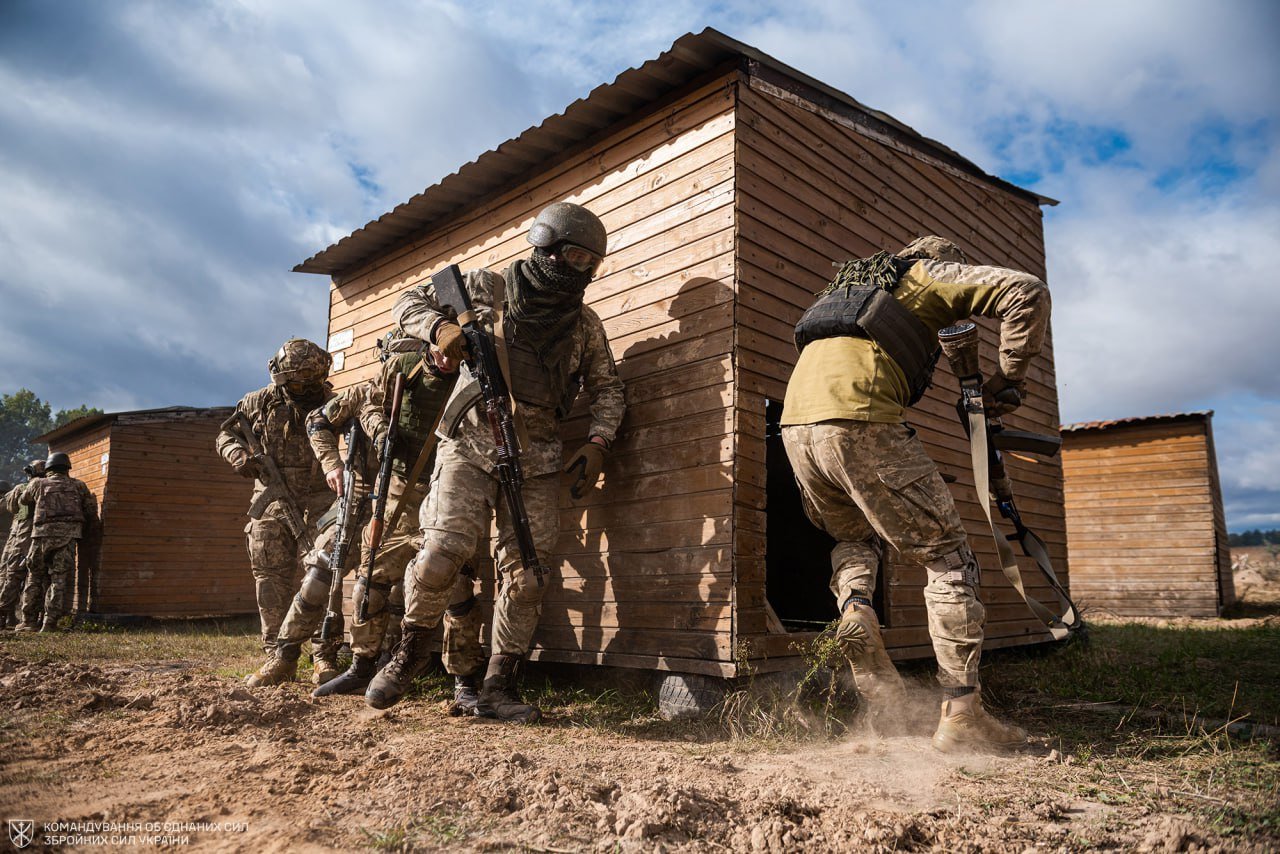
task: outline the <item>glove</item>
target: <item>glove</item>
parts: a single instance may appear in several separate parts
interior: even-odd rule
[[[233,459],[231,463],[235,472],[241,476],[250,479],[256,479],[260,473],[260,468],[257,462],[245,452],[239,449],[237,454]]]
[[[601,472],[605,457],[605,448],[598,443],[589,440],[575,452],[563,470],[564,474],[574,474],[576,470],[577,475],[570,489],[571,496],[575,499],[581,499],[586,491],[594,486]]]
[[[984,408],[987,414],[998,417],[1013,411],[1021,405],[1026,395],[1026,386],[1025,381],[1013,382],[998,372],[987,379],[983,386],[983,398]]]
[[[446,322],[440,324],[436,329],[434,335],[436,347],[449,359],[456,363],[464,359],[465,355],[465,339],[459,325],[452,322]]]

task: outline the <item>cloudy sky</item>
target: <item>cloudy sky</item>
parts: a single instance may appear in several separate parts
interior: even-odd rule
[[[991,172],[1063,202],[1045,216],[1063,419],[1077,421],[1212,408],[1231,528],[1280,525],[1280,285],[1272,265],[1280,245],[1280,2],[1170,0],[892,3],[850,0],[465,3],[448,0],[207,0],[197,3],[0,0],[0,367],[0,393],[26,386],[59,408],[86,403],[113,410],[180,404],[226,404],[265,381],[265,360],[289,334],[324,339],[327,279],[288,272],[293,265],[625,70],[655,56],[683,33],[713,26],[941,140]]]

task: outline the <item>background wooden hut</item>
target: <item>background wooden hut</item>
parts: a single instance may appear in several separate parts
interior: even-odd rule
[[[562,532],[534,658],[733,676],[745,666],[761,671],[795,666],[798,646],[836,614],[828,589],[830,541],[805,522],[777,434],[779,403],[795,359],[791,327],[832,275],[832,261],[897,247],[923,233],[950,235],[977,261],[1044,272],[1041,197],[993,177],[937,142],[819,82],[711,29],[682,37],[668,50],[495,149],[294,268],[331,276],[329,338],[339,387],[374,376],[374,340],[388,329],[396,296],[447,264],[500,269],[529,250],[524,234],[540,208],[559,199],[582,203],[601,216],[609,231],[609,254],[586,299],[602,317],[627,388],[629,412],[599,493],[584,502],[563,501]],[[967,444],[952,408],[958,386],[942,367],[935,388],[911,417],[935,460],[960,479],[955,492],[984,566],[991,647],[1040,641],[1048,637],[1000,574],[967,471]],[[923,569],[893,566],[879,594],[889,642],[898,657],[931,655],[922,601]],[[1067,571],[1059,463],[1014,466],[1028,522],[1046,538],[1061,573]],[[1030,373],[1031,400],[1011,422],[1020,427],[1051,431],[1059,421],[1051,346]],[[583,439],[587,422],[581,412],[564,430],[568,447]],[[995,332],[987,325],[984,345],[994,353]]]
[[[1235,599],[1222,498],[1212,433],[1211,411],[1073,424],[1062,426],[1065,505],[1074,597],[1087,611],[1124,616],[1216,616]]]
[[[257,613],[243,529],[253,484],[235,474],[213,449],[220,423],[232,413],[232,407],[205,408],[173,407],[86,416],[43,435],[36,440],[70,456],[73,476],[85,482],[97,497],[104,525],[97,565],[88,573],[82,565],[75,589],[75,608],[82,613],[163,617]]]

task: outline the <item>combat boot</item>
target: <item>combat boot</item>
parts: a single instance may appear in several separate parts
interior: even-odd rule
[[[23,621],[16,626],[14,630],[16,632],[37,632],[38,628],[34,624]]]
[[[257,672],[245,678],[248,687],[261,687],[281,684],[295,680],[301,645],[292,643],[278,643],[271,651],[267,659]]]
[[[454,698],[446,710],[450,716],[469,716],[475,714],[479,695],[478,691],[479,681],[477,673],[464,676],[455,676]]]
[[[405,624],[401,640],[388,662],[371,681],[365,694],[367,704],[376,709],[386,709],[398,702],[414,679],[426,670],[430,664],[429,641],[429,630]]]
[[[516,670],[521,660],[518,655],[496,654],[490,658],[487,671],[477,701],[474,714],[479,717],[493,718],[504,721],[523,723],[534,723],[541,719],[540,709],[521,700],[516,689]]]
[[[377,670],[373,657],[362,656],[357,654],[353,656],[351,664],[348,670],[319,686],[312,692],[312,696],[316,698],[333,695],[350,695],[364,693]]]
[[[932,740],[933,748],[943,753],[966,752],[1009,752],[1026,744],[1027,732],[1016,726],[1002,723],[987,713],[981,701],[979,692],[975,691],[961,697],[944,700],[941,709],[941,718]]]
[[[869,605],[851,600],[845,608],[836,632],[836,636],[849,663],[859,695],[866,703],[871,714],[878,715],[890,712],[905,695],[904,683],[888,654],[880,630],[878,618],[874,609]]]
[[[52,620],[48,619],[44,619],[40,628],[39,631],[43,633],[58,632],[58,627],[56,619]]]
[[[313,669],[311,680],[313,685],[322,686],[339,676],[342,672],[337,663],[337,649],[332,647],[325,647],[313,653],[312,657]]]

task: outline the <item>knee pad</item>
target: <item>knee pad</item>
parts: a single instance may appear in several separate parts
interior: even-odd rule
[[[371,620],[387,609],[391,585],[374,581],[366,581],[365,576],[359,575],[356,580],[352,595],[353,601],[358,601],[363,597],[366,583],[368,587],[368,595],[367,616]]]
[[[537,606],[541,604],[546,582],[542,585],[538,584],[533,572],[521,566],[517,566],[506,575],[500,595],[518,606]]]
[[[928,586],[933,587],[940,585],[967,586],[976,592],[981,586],[981,571],[973,553],[967,544],[963,544],[957,549],[925,564],[928,577]]]
[[[456,604],[451,604],[445,611],[446,616],[455,620],[460,620],[470,614],[479,600],[473,595]]]
[[[416,584],[425,590],[435,593],[439,593],[450,589],[454,584],[461,562],[455,560],[441,552],[424,550],[414,559],[411,569]]]
[[[332,572],[316,566],[311,566],[304,578],[296,597],[298,601],[308,606],[321,607],[327,603],[332,581]]]

